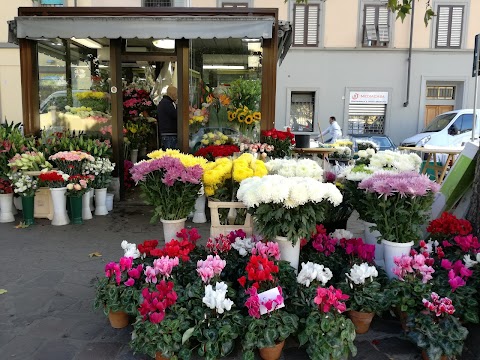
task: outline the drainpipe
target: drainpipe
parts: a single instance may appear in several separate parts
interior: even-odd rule
[[[410,34],[409,45],[408,58],[407,83],[407,87],[406,100],[403,105],[405,107],[409,106],[410,86],[411,74],[412,52],[413,37],[414,23],[414,15],[415,1],[416,0],[412,1],[411,15]]]

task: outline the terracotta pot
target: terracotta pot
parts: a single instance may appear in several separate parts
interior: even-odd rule
[[[277,360],[280,358],[285,342],[285,340],[281,342],[272,347],[268,347],[259,349],[260,357],[265,360]]]
[[[422,359],[425,360],[430,360],[430,359],[426,351],[424,350],[422,350]],[[448,357],[446,355],[442,355],[441,358],[441,360],[448,360]]]
[[[169,360],[169,359],[163,356],[161,352],[156,352],[155,360]]]
[[[368,332],[370,325],[375,314],[373,313],[358,312],[356,311],[351,310],[348,312],[348,316],[352,321],[355,326],[355,329],[357,334],[363,334],[367,332]]]
[[[129,323],[129,319],[128,314],[122,311],[114,312],[110,311],[109,313],[109,317],[110,323],[113,328],[120,329],[126,327]]]
[[[404,331],[408,331],[407,323],[408,313],[403,311],[400,311],[399,314],[399,318],[402,328]]]

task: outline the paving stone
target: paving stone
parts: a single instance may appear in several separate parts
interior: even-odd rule
[[[64,272],[62,271],[41,271],[37,277],[31,278],[29,280],[25,285],[29,284],[27,285],[35,284],[35,286],[43,287],[47,287],[51,285],[52,284],[58,283],[64,276]]]
[[[396,360],[421,360],[421,351],[412,343],[406,339],[394,337],[384,339],[379,340],[374,343],[374,348],[386,355],[389,359]]]
[[[3,359],[15,358],[18,359],[32,359],[33,356],[36,350],[38,350],[45,340],[41,338],[29,336],[19,335],[10,340],[6,345],[0,347],[0,353]]]
[[[354,359],[357,360],[389,360],[390,358],[386,356],[386,355],[379,351],[373,346],[371,342],[367,341],[361,341],[356,340],[355,343],[357,347],[357,354]]]
[[[37,351],[32,359],[35,360],[51,360],[55,359],[68,360],[73,359],[77,351],[77,347],[72,344],[65,339],[59,340],[54,340],[44,343],[42,347]]]
[[[115,358],[125,344],[118,342],[91,342],[87,344],[75,358],[75,360],[111,360]]]
[[[98,336],[104,329],[104,323],[97,322],[93,322],[90,320],[85,320],[76,323],[68,330],[66,332],[66,336],[71,339],[86,340],[92,340]]]
[[[26,330],[26,335],[32,336],[43,337],[47,336],[50,338],[61,338],[76,320],[70,319],[68,322],[67,320],[53,317],[47,317],[34,321]]]
[[[3,345],[4,346],[11,340],[16,336],[11,332],[9,331],[4,331],[0,330],[0,347],[1,349]]]

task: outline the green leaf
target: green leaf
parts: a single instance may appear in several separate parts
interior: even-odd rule
[[[189,340],[193,333],[195,329],[195,327],[194,327],[187,329],[184,333],[182,337],[182,345],[186,343]]]
[[[0,289],[0,295],[4,294],[8,292],[6,289]]]

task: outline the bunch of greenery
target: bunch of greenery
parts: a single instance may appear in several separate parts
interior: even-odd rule
[[[227,94],[231,101],[230,104],[231,108],[235,109],[247,107],[249,109],[254,111],[258,110],[261,96],[261,81],[258,79],[252,80],[248,80],[240,78],[231,83],[228,89]]]
[[[4,179],[5,181],[9,181],[8,173],[10,173],[9,160],[17,154],[23,152],[26,141],[22,133],[20,123],[17,124],[5,122],[5,123],[0,125],[0,179]]]

